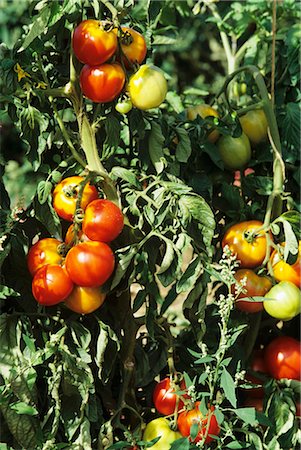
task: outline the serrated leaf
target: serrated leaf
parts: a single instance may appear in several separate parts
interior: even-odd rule
[[[236,392],[235,390],[236,388],[234,380],[231,375],[224,366],[223,371],[221,377],[221,386],[224,391],[226,397],[232,405],[235,409],[237,405]]]
[[[165,166],[165,158],[163,152],[164,137],[161,130],[160,125],[155,122],[151,122],[151,130],[149,134],[149,138],[148,143],[149,153],[151,161],[156,171],[159,175],[163,170]]]
[[[164,240],[165,246],[165,253],[159,269],[157,273],[158,275],[164,273],[171,265],[174,258],[174,252],[175,254],[173,243],[169,239],[165,238]]]
[[[32,19],[32,23],[31,28],[24,41],[22,47],[17,52],[21,52],[25,50],[33,41],[35,39],[39,36],[43,34],[47,28],[48,21],[50,17],[51,11],[51,6],[52,5],[48,4],[42,10],[39,14]]]
[[[172,107],[177,114],[181,113],[184,109],[184,107],[180,96],[175,92],[169,91],[166,96],[166,100]]]
[[[239,408],[234,410],[235,414],[244,422],[246,423],[254,426],[257,422],[256,416],[256,412],[255,408]]]
[[[37,194],[39,203],[42,204],[46,203],[50,194],[52,190],[53,185],[52,184],[50,181],[45,181],[43,180],[39,182],[37,189]]]
[[[171,450],[189,450],[190,446],[189,440],[187,437],[183,437],[183,438],[178,439],[171,444],[170,449]]]
[[[6,299],[10,297],[19,297],[20,295],[20,293],[15,291],[15,290],[7,286],[1,285],[0,286],[0,299]]]
[[[115,179],[119,178],[133,186],[138,187],[136,188],[141,188],[139,181],[137,179],[136,175],[131,171],[125,168],[117,166],[115,166],[111,172],[111,176],[112,174]]]
[[[202,265],[201,261],[199,257],[196,257],[194,260],[190,261],[190,262],[187,268],[178,281],[176,285],[177,293],[185,292],[190,290],[194,285],[196,281],[200,275],[202,269]]]
[[[191,142],[189,138],[188,132],[184,129],[179,127],[175,129],[178,139],[178,143],[176,147],[176,159],[180,162],[186,163],[188,160],[190,156],[192,151],[191,146]]]
[[[17,402],[19,403],[11,404],[10,407],[11,409],[15,411],[16,411],[17,414],[21,415],[25,414],[26,415],[33,416],[38,414],[38,413],[37,409],[29,405],[24,402]]]
[[[62,236],[62,229],[60,220],[55,211],[51,203],[51,198],[50,200],[49,196],[47,202],[40,204],[38,201],[37,196],[34,200],[33,204],[35,212],[35,216],[46,228],[50,234],[52,236],[60,240]]]
[[[103,321],[98,320],[99,328],[99,335],[97,341],[95,361],[97,365],[98,369],[98,375],[100,380],[106,381],[114,365],[117,354],[120,348],[120,344],[118,338],[113,330],[107,325]],[[106,351],[110,355],[110,359],[106,359],[106,364],[104,364]]]
[[[121,126],[120,122],[116,117],[111,114],[111,115],[107,116],[107,118],[105,121],[105,126],[106,136],[105,145],[109,147],[117,148],[120,142],[120,138]]]

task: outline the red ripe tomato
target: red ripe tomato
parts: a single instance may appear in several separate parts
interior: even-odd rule
[[[75,56],[83,63],[91,65],[91,66],[101,64],[107,61],[115,52],[117,48],[117,39],[116,34],[112,31],[105,31],[104,27],[105,23],[101,21],[90,19],[81,22],[74,31],[72,43]]]
[[[68,228],[65,237],[65,244],[68,245],[74,245],[75,243],[75,239],[74,226],[72,223]],[[78,241],[81,242],[89,241],[89,238],[84,234],[82,230],[79,230],[78,235]]]
[[[123,88],[125,81],[125,74],[122,68],[117,62],[113,64],[105,64],[93,66],[85,65],[82,69],[80,75],[80,83],[83,94],[89,99],[96,103],[104,103],[112,101],[119,95]]]
[[[258,350],[254,351],[250,365],[250,369],[253,372],[257,372],[261,374],[267,374],[268,371],[264,357],[264,350]],[[258,398],[262,398],[264,394],[264,391],[262,387],[258,387],[256,388],[251,388],[246,391],[251,397]],[[262,380],[251,373],[247,372],[245,379],[250,382],[255,384],[262,385]]]
[[[80,243],[71,248],[68,253],[65,262],[68,273],[73,282],[79,286],[90,287],[97,287],[103,285],[109,278],[113,272],[115,263],[113,252],[107,244],[101,242],[91,241]]]
[[[222,241],[222,246],[223,248],[228,245],[232,253],[237,255],[237,260],[240,261],[242,267],[247,268],[253,268],[259,266],[263,261],[265,257],[267,248],[266,236],[264,231],[255,232],[264,225],[262,222],[255,220],[250,220],[233,225],[227,230]]]
[[[240,269],[233,275],[239,284],[245,279],[247,283],[243,284],[243,290],[237,297],[235,302],[235,306],[242,311],[251,313],[255,313],[263,310],[263,302],[259,301],[252,301],[252,297],[263,296],[269,291],[272,286],[272,284],[269,278],[263,276],[259,276],[253,271],[249,269]],[[235,291],[235,285],[232,285],[231,289],[233,294]],[[249,297],[249,301],[243,300],[239,300],[248,297]]]
[[[65,299],[65,305],[71,310],[80,314],[88,314],[93,312],[99,308],[103,304],[107,294],[101,292],[99,288],[75,286],[70,295]]]
[[[62,242],[56,239],[52,238],[46,238],[40,240],[30,248],[27,257],[27,262],[28,268],[32,276],[36,273],[36,271],[45,265],[50,264],[60,264],[62,260],[62,255],[59,250],[60,246],[62,246]]]
[[[115,239],[122,231],[124,224],[123,214],[118,206],[109,200],[103,199],[99,199],[90,203],[86,209],[84,219],[82,226],[83,231],[86,236],[93,241],[110,242]]]
[[[75,212],[79,189],[79,185],[85,178],[78,176],[74,176],[63,179],[55,188],[53,192],[53,206],[58,215],[62,218],[68,221],[72,221]],[[97,189],[93,186],[87,183],[84,188],[80,207],[83,209],[93,200],[97,199],[98,197]]]
[[[32,291],[34,296],[38,303],[47,306],[52,306],[65,300],[71,292],[73,288],[73,283],[65,269],[57,264],[49,264],[40,268],[35,274],[32,283]]]
[[[162,414],[167,416],[173,414],[175,410],[178,399],[178,410],[182,409],[184,405],[176,393],[177,390],[182,390],[182,388],[177,388],[176,386],[172,386],[170,379],[168,377],[157,383],[153,392],[153,402],[158,412]]]
[[[245,399],[243,404],[245,408],[246,407],[253,407],[259,412],[263,412],[263,398],[252,397],[250,396]]]
[[[215,408],[212,406],[209,413],[204,417],[199,408],[200,402],[196,402],[194,409],[181,412],[178,417],[178,428],[182,436],[186,437],[190,436],[190,429],[193,424],[198,424],[198,433],[194,441],[196,443],[200,441],[206,433],[208,420],[209,420],[208,433],[205,442],[206,444],[211,442],[215,439],[209,435],[219,435],[220,429],[217,420],[213,412]]]
[[[144,60],[146,56],[147,50],[146,43],[144,37],[140,33],[133,29],[128,27],[121,27],[122,31],[121,39],[121,47],[122,51],[125,56],[123,59],[126,68],[130,69],[132,64],[136,63],[141,64]],[[114,28],[114,32],[117,34],[118,30]]]
[[[284,261],[280,251],[274,250],[271,256],[270,260],[273,270],[273,274],[274,278],[278,281],[289,281],[293,283],[298,287],[301,287],[301,241],[299,241],[297,260],[292,264],[290,264]],[[282,243],[281,246],[284,247],[285,243]]]
[[[265,350],[264,357],[267,368],[269,373],[273,378],[278,379],[285,378],[299,380],[301,379],[300,375],[301,365],[301,349],[299,341],[289,336],[282,336],[276,338],[268,344]]]

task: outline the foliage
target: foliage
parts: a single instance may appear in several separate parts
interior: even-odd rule
[[[300,129],[300,70],[298,58],[300,47],[300,14],[293,0],[285,0],[277,5],[277,27],[274,61],[272,55],[272,2],[261,0],[245,2],[125,0],[105,1],[66,0],[18,1],[5,2],[1,12],[0,82],[1,90],[1,206],[0,265],[1,269],[0,364],[1,420],[0,439],[2,448],[72,449],[152,448],[142,438],[144,425],[155,417],[151,398],[156,378],[183,373],[189,391],[205,412],[208,404],[215,404],[215,415],[221,428],[220,436],[208,446],[202,443],[200,448],[233,449],[289,449],[301,442],[295,408],[301,384],[297,381],[265,379],[264,412],[243,406],[249,384],[243,380],[253,348],[264,346],[280,332],[298,338],[298,318],[281,324],[263,313],[249,315],[234,309],[234,298],[231,289],[238,263],[220,244],[226,227],[238,222],[254,219],[263,220],[267,234],[272,233],[275,244],[286,241],[286,257],[295,255],[299,237],[300,187],[299,147]],[[101,197],[112,197],[122,206],[126,227],[112,245],[116,259],[116,271],[104,287],[108,295],[103,307],[86,316],[74,313],[61,304],[47,308],[37,305],[32,295],[26,255],[36,238],[54,237],[63,241],[69,224],[59,219],[52,205],[52,189],[63,178],[79,174],[90,177]],[[125,115],[115,111],[117,99],[110,103],[96,104],[81,97],[78,81],[80,65],[70,53],[72,30],[85,18],[111,19],[117,9],[120,24],[134,27],[144,35],[148,46],[147,63],[154,63],[163,70],[168,81],[166,101],[158,108],[143,112],[134,108]],[[241,136],[240,116],[255,107],[267,108],[271,138],[253,148],[247,171],[233,172],[225,168],[215,145],[206,139],[212,126],[222,135]],[[186,108],[199,103],[215,104],[220,116],[187,120]],[[185,437],[172,443],[171,450],[199,448]],[[266,92],[271,92],[273,76],[275,80],[275,124]],[[276,164],[279,129],[282,152]],[[264,264],[259,270],[267,275],[269,267]],[[282,166],[284,162],[286,178],[282,178]]]

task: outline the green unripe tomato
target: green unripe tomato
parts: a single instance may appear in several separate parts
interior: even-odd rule
[[[263,301],[264,308],[268,314],[277,319],[286,321],[290,320],[296,316],[301,312],[301,291],[296,285],[289,281],[282,281],[270,289],[265,296],[268,300]]]
[[[172,443],[183,436],[178,432],[171,430],[168,420],[162,417],[153,420],[148,423],[145,429],[143,437],[143,441],[151,441],[156,438],[160,436],[159,441],[150,448],[153,450],[169,450]]]
[[[132,103],[130,99],[128,99],[126,100],[120,101],[116,104],[115,108],[117,112],[118,112],[121,114],[127,114],[132,108]]]
[[[225,168],[232,170],[239,170],[244,168],[251,159],[251,149],[250,142],[247,136],[243,132],[239,137],[235,138],[231,136],[221,136],[217,143],[219,153],[220,157],[224,164]]]
[[[160,106],[165,99],[167,92],[167,83],[162,70],[155,66],[145,64],[140,67],[138,71],[131,76],[127,88],[128,93],[133,105],[137,108],[142,110],[146,110]]]

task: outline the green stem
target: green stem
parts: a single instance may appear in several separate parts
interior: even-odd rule
[[[112,15],[112,19],[115,20],[117,18],[118,12],[116,8],[107,0],[100,0],[101,3],[110,11]]]

